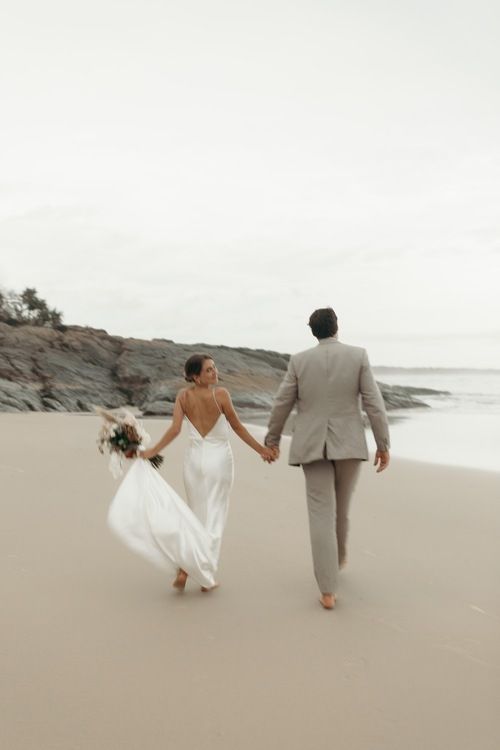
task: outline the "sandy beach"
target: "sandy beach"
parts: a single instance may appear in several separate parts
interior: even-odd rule
[[[397,460],[380,476],[366,463],[353,503],[348,567],[341,575],[338,608],[328,613],[320,607],[311,565],[302,471],[286,465],[286,449],[279,463],[269,466],[235,438],[233,442],[236,471],[231,510],[223,547],[219,590],[206,596],[191,584],[183,595],[176,594],[162,573],[126,549],[107,529],[106,512],[117,486],[95,444],[99,420],[89,415],[39,414],[2,414],[0,473],[2,502],[1,635],[2,652],[0,745],[7,750],[264,750],[268,748],[376,750],[496,750],[500,745],[498,698],[500,691],[500,474]],[[162,475],[182,494],[183,435],[167,449]],[[166,421],[146,420],[146,427],[155,439],[165,430]]]

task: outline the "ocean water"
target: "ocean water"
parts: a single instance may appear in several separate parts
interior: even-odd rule
[[[440,390],[449,392],[441,395],[416,395],[430,408],[390,411],[392,455],[428,462],[481,469],[500,472],[500,370],[474,370],[415,368],[373,368],[377,380],[388,384]]]

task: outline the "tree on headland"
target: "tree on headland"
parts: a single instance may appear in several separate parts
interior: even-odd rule
[[[62,325],[62,313],[53,308],[49,308],[47,302],[39,297],[36,288],[26,288],[21,294],[11,291],[0,291],[0,321],[12,325],[27,325],[51,327],[56,328]]]

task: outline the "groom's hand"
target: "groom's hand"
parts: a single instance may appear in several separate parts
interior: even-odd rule
[[[383,451],[377,450],[375,456],[374,462],[374,466],[377,466],[376,473],[380,473],[387,468],[390,462],[390,456],[389,451]]]
[[[274,461],[278,459],[279,459],[280,453],[279,447],[276,445],[272,445],[274,446],[270,446],[270,448],[273,454],[273,459]]]
[[[266,446],[265,445],[261,451],[261,456],[263,460],[264,461],[270,464],[271,463],[275,461],[274,453],[271,447]]]

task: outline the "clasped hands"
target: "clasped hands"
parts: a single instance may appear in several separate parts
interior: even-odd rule
[[[261,453],[261,457],[265,462],[270,464],[274,462],[279,458],[280,452],[278,446],[265,446],[263,451]]]

